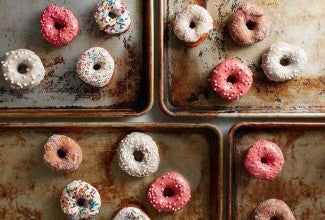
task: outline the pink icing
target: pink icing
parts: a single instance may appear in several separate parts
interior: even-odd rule
[[[282,169],[284,165],[284,159],[283,154],[280,148],[274,143],[269,141],[263,140],[258,140],[250,147],[245,158],[244,165],[247,171],[250,175],[259,179],[272,180],[276,178],[276,177]]]
[[[72,12],[67,9],[53,5],[46,7],[42,14],[40,19],[41,29],[41,34],[43,38],[51,44],[55,46],[60,47],[69,44],[76,36],[78,32],[79,26],[77,18],[73,14]]]
[[[191,196],[191,192],[189,184],[185,178],[180,174],[173,172],[169,173],[166,173],[156,179],[150,186],[148,192],[148,197],[149,201],[154,208],[159,211],[166,212],[175,212],[180,210],[185,207],[185,206],[189,201]]]
[[[213,73],[210,79],[210,82],[213,90],[222,98],[226,100],[234,100],[242,98],[246,94],[250,88],[252,84],[253,80],[253,74],[251,70],[245,65],[239,61],[235,60],[226,60],[214,67]]]

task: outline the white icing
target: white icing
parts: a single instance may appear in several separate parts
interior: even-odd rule
[[[124,207],[126,208],[122,208],[113,219],[114,220],[150,220],[150,219],[144,212],[139,209],[135,207]]]
[[[119,158],[119,164],[122,170],[129,174],[129,175],[137,177],[141,177],[148,176],[157,171],[160,160],[157,146],[150,136],[143,133],[138,132],[134,132],[127,135],[119,144],[118,150]],[[136,161],[133,154],[136,151],[142,152],[143,156],[142,161]]]
[[[4,79],[9,83],[11,87],[16,88],[31,88],[35,86],[40,84],[43,79],[45,75],[45,70],[41,60],[34,52],[26,49],[20,49],[12,51],[6,53],[5,60],[1,62]],[[27,66],[26,73],[18,73],[18,67],[23,64]]]
[[[267,53],[263,55],[262,60],[262,67],[266,76],[271,80],[276,81],[276,82],[289,80],[293,78],[301,75],[304,69],[305,65],[307,61],[307,54],[302,48],[298,46],[294,46],[284,42],[277,42],[272,45]],[[285,66],[280,63],[282,58],[286,58],[290,60],[290,64]]]
[[[174,31],[177,37],[181,40],[187,42],[197,42],[200,38],[201,36],[210,32],[213,28],[213,20],[207,10],[200,6],[196,5],[189,5],[182,10],[182,11],[177,14],[175,19],[174,22]],[[195,25],[195,27],[191,28],[190,26],[192,21]]]
[[[94,47],[82,53],[77,64],[76,69],[77,74],[81,80],[90,85],[94,87],[103,87],[108,84],[112,77],[114,72],[115,63],[112,57],[109,52],[102,48],[98,47]],[[98,65],[99,69],[94,69],[95,65]]]

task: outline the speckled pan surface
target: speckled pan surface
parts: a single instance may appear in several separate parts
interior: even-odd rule
[[[228,137],[230,150],[228,159],[230,169],[228,173],[228,211],[228,215],[227,219],[251,219],[252,213],[261,201],[273,198],[285,201],[291,209],[296,219],[307,219],[320,220],[325,218],[324,206],[325,198],[325,127],[325,123],[248,123],[236,124],[230,132]],[[278,144],[284,154],[285,164],[282,170],[275,180],[271,181],[259,180],[253,178],[247,175],[243,163],[243,158],[248,148],[258,139],[265,139]]]
[[[46,75],[40,86],[30,91],[20,91],[9,89],[2,76],[0,76],[0,116],[10,117],[17,116],[26,116],[41,117],[50,116],[85,117],[93,117],[138,115],[150,110],[152,104],[153,74],[153,49],[152,40],[153,36],[152,17],[153,0],[145,1],[123,0],[132,16],[132,23],[129,31],[120,35],[112,36],[100,31],[93,16],[94,9],[99,0],[78,1],[74,0],[57,0],[47,1],[33,0],[29,1],[11,0],[2,0],[0,10],[0,59],[3,59],[7,51],[23,48],[30,49],[40,56],[46,69]],[[67,46],[59,48],[52,46],[41,38],[39,20],[40,16],[45,7],[52,4],[65,7],[73,12],[78,19],[80,28],[77,37]],[[92,47],[102,47],[109,51],[115,61],[115,73],[110,84],[104,88],[100,89],[91,88],[81,81],[75,74],[75,65],[81,53]]]
[[[153,219],[221,219],[222,201],[222,155],[221,134],[216,128],[209,125],[179,124],[126,124],[92,123],[88,124],[78,123],[45,123],[40,124],[0,124],[0,168],[1,172],[0,185],[0,215],[2,219],[45,219],[49,220],[68,219],[61,211],[59,203],[59,198],[65,184],[80,179],[89,183],[97,188],[102,198],[102,206],[99,214],[94,219],[103,220],[110,219],[122,207],[130,203],[140,206]],[[118,164],[116,151],[119,142],[124,136],[133,131],[143,132],[151,136],[157,143],[161,160],[158,171],[151,176],[144,178],[138,178],[132,177],[122,172]],[[183,210],[175,214],[160,214],[151,207],[146,196],[149,185],[157,176],[169,171],[177,171],[187,178],[192,188],[192,199]],[[65,134],[78,142],[83,151],[83,161],[76,171],[68,175],[59,175],[52,172],[42,163],[42,147],[46,141],[53,133]]]
[[[230,37],[227,28],[228,21],[240,5],[248,1],[230,0],[226,1],[204,0],[161,0],[159,49],[160,69],[160,103],[164,111],[168,114],[174,116],[232,117],[325,117],[325,66],[324,62],[325,56],[324,47],[325,37],[325,3],[321,0],[314,0],[310,1],[298,0],[283,1],[251,0],[250,2],[260,5],[265,11],[269,17],[272,25],[270,33],[265,40],[252,46],[242,47],[234,43]],[[308,65],[302,77],[281,83],[271,82],[264,74],[260,66],[261,62],[261,56],[268,50],[271,45],[278,41],[282,41],[303,47],[308,55]],[[222,100],[211,89],[208,81],[215,66],[225,59],[238,59],[249,66],[254,71],[254,80],[252,88],[244,98],[231,102]],[[189,4],[199,4],[208,10],[214,20],[214,29],[207,40],[197,47],[193,48],[187,47],[179,41],[173,32],[172,24],[176,13]]]

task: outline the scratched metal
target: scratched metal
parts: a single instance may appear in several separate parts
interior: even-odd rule
[[[231,147],[233,149],[232,190],[232,196],[233,216],[228,216],[228,219],[251,219],[252,213],[260,202],[272,198],[280,199],[286,202],[293,212],[296,219],[307,219],[320,220],[325,218],[325,211],[324,209],[325,199],[325,123],[314,125],[295,124],[287,125],[283,124],[278,126],[266,124],[239,127],[230,138],[234,141]],[[284,167],[275,180],[271,181],[258,180],[247,175],[243,166],[243,158],[248,148],[258,139],[266,139],[278,144],[282,150],[285,158],[285,163]]]
[[[14,90],[9,88],[1,75],[0,80],[0,109],[10,109],[19,108],[24,109],[37,108],[60,108],[89,109],[98,108],[117,111],[128,111],[133,114],[146,108],[149,102],[149,84],[145,81],[150,78],[147,71],[146,50],[147,42],[143,42],[147,34],[144,20],[148,18],[144,11],[147,5],[142,1],[124,0],[132,17],[131,28],[127,32],[117,36],[110,36],[100,31],[93,17],[93,12],[98,0],[79,1],[71,0],[42,1],[36,0],[25,1],[17,0],[1,0],[0,15],[1,22],[0,31],[0,56],[2,60],[7,51],[23,48],[30,49],[40,56],[46,69],[46,75],[40,86],[30,90]],[[55,48],[41,38],[40,31],[39,18],[44,8],[50,4],[54,4],[68,8],[75,14],[79,21],[80,29],[76,38],[67,46],[60,48]],[[110,84],[104,88],[100,89],[91,88],[80,80],[75,73],[75,65],[81,53],[86,50],[96,46],[103,47],[110,52],[116,63],[115,73]]]
[[[225,1],[203,0],[164,0],[162,4],[162,23],[164,27],[160,30],[163,37],[161,42],[162,58],[161,62],[162,74],[160,101],[165,111],[169,114],[176,116],[260,116],[268,117],[279,116],[290,117],[294,116],[323,117],[325,113],[325,42],[325,5],[323,0],[306,1],[302,0],[279,1],[255,0],[249,1],[259,5],[265,10],[272,24],[271,32],[264,41],[251,46],[244,47],[236,45],[230,37],[227,28],[227,23],[238,7],[246,1],[230,0]],[[265,53],[271,45],[279,40],[303,47],[307,53],[309,61],[303,76],[286,82],[278,83],[268,80],[261,69],[261,55]],[[252,87],[246,96],[236,101],[226,101],[221,99],[211,89],[208,81],[214,67],[225,59],[238,59],[250,67],[254,73],[254,81]],[[187,47],[179,41],[173,32],[172,23],[176,13],[190,3],[201,5],[206,8],[214,20],[214,29],[207,40],[197,47],[193,48]]]
[[[104,220],[109,219],[122,207],[130,203],[136,204],[146,211],[152,219],[176,219],[180,220],[191,219],[221,219],[216,212],[222,208],[222,150],[220,133],[214,128],[203,125],[179,125],[143,124],[139,125],[125,124],[72,124],[62,123],[53,125],[46,124],[22,125],[0,125],[0,168],[1,172],[0,185],[0,213],[1,219],[44,219],[49,220],[68,219],[60,209],[59,199],[64,186],[74,180],[80,179],[90,183],[97,188],[101,196],[102,204],[99,214],[92,219]],[[134,178],[122,172],[118,164],[116,149],[120,140],[131,131],[141,131],[150,135],[158,145],[161,161],[157,172],[147,178]],[[189,182],[192,190],[192,199],[183,210],[174,214],[160,214],[152,208],[146,197],[148,188],[151,182],[160,175],[169,171],[181,172]],[[79,168],[73,173],[66,175],[54,174],[42,161],[42,148],[48,137],[55,133],[65,134],[77,141],[81,146],[84,158]]]

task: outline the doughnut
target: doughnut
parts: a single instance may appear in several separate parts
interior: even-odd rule
[[[113,220],[150,220],[150,219],[147,214],[146,214],[138,207],[134,205],[129,205],[119,210],[117,214],[113,217]]]
[[[68,44],[75,38],[78,33],[79,25],[77,19],[71,11],[62,7],[53,5],[46,7],[42,14],[40,18],[41,34],[44,39],[52,45],[57,47],[61,47]]]
[[[21,89],[28,89],[36,86],[40,84],[43,79],[45,75],[45,70],[41,60],[34,52],[26,49],[20,49],[12,51],[6,53],[5,60],[1,61],[2,67],[3,77],[9,84],[12,88]]]
[[[73,140],[67,136],[54,134],[48,140],[43,149],[43,160],[45,163],[47,165],[55,171],[58,172],[69,173],[77,169],[83,159],[81,147]]]
[[[119,144],[117,152],[118,154],[119,165],[123,171],[132,176],[137,177],[143,177],[148,176],[157,171],[159,165],[160,159],[158,149],[156,144],[150,136],[140,132],[132,132],[122,139]]]
[[[175,34],[180,40],[180,41],[189,46],[195,47],[202,43],[206,39],[213,28],[213,20],[207,10],[202,7],[198,5],[188,5],[181,11],[176,15],[174,22],[174,30]]]
[[[272,180],[276,178],[276,177],[282,169],[284,165],[284,158],[283,154],[281,150],[275,143],[265,140],[259,140],[255,142],[248,150],[247,154],[244,161],[244,165],[248,174],[256,178],[266,180]]]
[[[225,60],[216,66],[213,71],[212,75],[210,79],[210,83],[213,90],[215,92],[223,99],[228,100],[236,100],[241,98],[248,92],[251,87],[253,80],[253,74],[251,70],[244,64],[239,61],[235,60]]]
[[[114,72],[114,68],[115,64],[113,59],[109,52],[102,48],[98,47],[93,47],[82,53],[76,66],[76,71],[79,78],[84,82],[89,85],[93,87],[104,87],[109,83],[112,78]]]
[[[60,200],[61,210],[70,217],[70,219],[76,220],[83,219],[88,219],[92,217],[98,213],[101,205],[101,200],[100,195],[96,188],[86,182],[79,180],[75,180],[64,187]]]
[[[270,24],[263,10],[258,6],[254,4],[248,3],[248,4],[241,6],[233,16],[230,20],[229,25],[229,32],[232,39],[238,44],[243,46],[246,45],[250,45],[262,41],[266,37],[270,30]]]
[[[171,173],[166,173],[162,175],[152,182],[149,188],[148,193],[148,198],[150,203],[153,207],[160,212],[175,212],[180,210],[184,208],[186,204],[190,201],[191,195],[191,190],[189,184],[185,178],[181,174],[173,172],[169,172]]]
[[[255,220],[277,220],[275,219],[282,220],[295,220],[295,218],[292,212],[289,207],[284,201],[276,199],[269,199],[265,201],[261,203],[260,203],[256,210],[254,211],[253,218]]]
[[[131,19],[130,14],[123,2],[119,0],[101,0],[97,5],[95,10],[94,17],[96,22],[101,30],[109,34],[120,34],[127,31],[130,27],[131,23]]]
[[[261,67],[262,67],[265,74],[270,80],[278,82],[292,79],[292,78],[300,76],[303,71],[304,67],[307,62],[307,54],[302,48],[298,46],[294,46],[284,42],[277,42],[272,45],[267,53],[262,56],[262,63]]]

